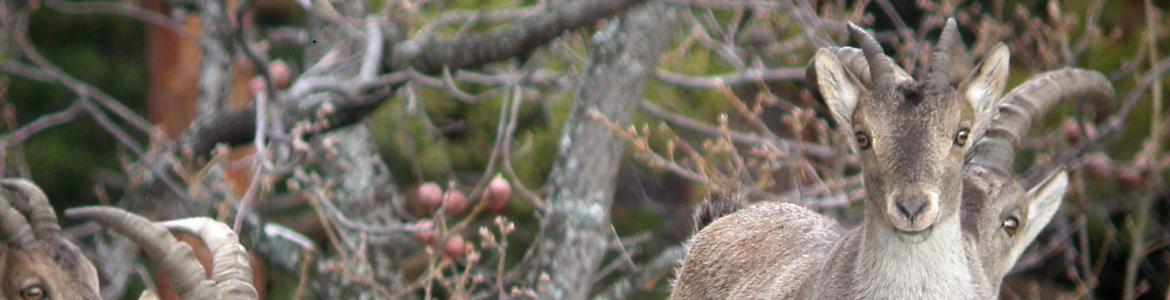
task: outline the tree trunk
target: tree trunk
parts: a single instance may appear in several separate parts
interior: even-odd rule
[[[599,266],[611,239],[609,213],[624,145],[611,131],[590,116],[595,111],[616,124],[629,124],[637,102],[641,101],[646,78],[652,77],[659,57],[675,31],[679,12],[661,3],[651,3],[633,9],[620,19],[596,34],[590,66],[576,93],[577,97],[561,136],[559,157],[550,175],[550,205],[538,247],[537,269],[531,275],[542,298],[563,299],[585,299],[591,290],[593,273]],[[546,273],[549,281],[540,280]]]

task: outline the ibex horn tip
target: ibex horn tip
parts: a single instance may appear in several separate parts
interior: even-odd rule
[[[961,38],[958,31],[957,24],[954,18],[948,18],[941,34],[934,54],[933,54],[927,81],[931,85],[938,87],[950,86],[950,72],[953,49],[957,39]]]
[[[20,199],[15,199],[20,202],[20,209],[27,209],[28,218],[37,235],[49,237],[55,237],[59,235],[61,231],[56,214],[47,196],[41,188],[31,181],[23,178],[4,178],[0,180],[0,184],[13,190]]]
[[[884,58],[884,52],[877,40],[869,33],[855,24],[849,23],[851,38],[860,46],[868,64],[871,77],[873,81],[873,87],[879,87],[891,85],[895,82],[893,71],[893,67],[889,65],[891,63]]]

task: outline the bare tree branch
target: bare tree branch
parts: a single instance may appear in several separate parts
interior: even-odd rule
[[[532,16],[522,19],[516,24],[501,30],[461,39],[449,40],[433,35],[422,37],[426,40],[410,40],[399,43],[394,49],[392,55],[386,58],[386,66],[393,71],[412,67],[422,73],[433,74],[443,71],[444,66],[453,69],[474,68],[486,63],[524,55],[558,37],[567,31],[591,25],[599,20],[621,12],[627,8],[645,0],[575,0],[550,8],[547,13]]]
[[[749,69],[729,74],[721,75],[714,75],[698,77],[678,74],[662,70],[657,70],[655,76],[662,81],[684,87],[691,88],[714,88],[722,86],[731,86],[750,83],[780,81],[803,81],[805,78],[805,72],[804,68],[782,68],[778,69]]]
[[[79,101],[74,103],[67,108],[58,112],[44,115],[20,128],[0,137],[0,153],[3,153],[3,149],[10,145],[18,144],[22,142],[27,138],[41,131],[70,121],[77,117],[82,110],[82,102]]]
[[[600,294],[596,296],[596,299],[629,299],[640,291],[645,292],[647,286],[658,286],[655,283],[664,278],[686,257],[686,248],[681,245],[670,247],[661,251],[655,258],[635,272],[624,277],[617,282],[611,285]]]
[[[387,69],[400,70],[411,67],[421,73],[438,74],[446,66],[452,70],[477,67],[487,63],[510,58],[530,52],[556,38],[567,31],[587,26],[598,20],[621,12],[632,5],[645,0],[576,0],[551,9],[554,13],[535,15],[499,31],[453,40],[404,41],[397,44],[385,59]],[[254,131],[255,111],[253,107],[235,111],[224,111],[199,118],[183,136],[183,145],[189,145],[194,157],[205,157],[219,142],[235,145],[251,142]],[[366,90],[352,91],[363,95],[350,97],[348,93],[338,93],[340,99],[310,101],[305,99],[292,99],[277,110],[282,114],[274,118],[287,121],[286,127],[306,116],[314,116],[322,103],[330,102],[337,113],[330,115],[326,130],[352,124],[362,119],[380,105],[398,84],[388,87],[384,86]]]
[[[729,133],[731,140],[738,144],[749,146],[762,146],[770,144],[787,152],[804,152],[808,155],[821,159],[837,157],[837,151],[826,146],[780,138],[770,139],[755,134],[733,131]],[[707,135],[720,138],[723,134],[719,128],[670,112],[646,100],[639,101],[639,108],[648,114],[673,125]]]

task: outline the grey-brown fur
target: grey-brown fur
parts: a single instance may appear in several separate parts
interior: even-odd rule
[[[809,72],[839,122],[849,133],[861,132],[872,138],[870,149],[860,149],[867,193],[865,220],[860,227],[843,232],[835,222],[796,205],[771,203],[757,204],[716,220],[693,237],[689,255],[680,270],[672,297],[681,299],[872,298],[995,298],[1002,277],[1055,211],[1067,181],[1063,172],[1057,172],[1040,184],[1025,191],[1010,174],[986,172],[986,166],[975,164],[963,170],[965,156],[970,153],[973,160],[986,159],[968,146],[950,143],[946,129],[963,128],[969,136],[967,145],[1002,142],[993,134],[986,142],[980,139],[997,107],[1006,77],[1007,51],[1001,44],[955,91],[945,73],[932,71],[922,83],[915,83],[873,48],[876,42],[861,40],[869,70],[887,70],[888,76],[875,76],[863,85],[855,64],[844,64],[834,56],[856,52],[820,50]],[[936,219],[924,229],[901,210],[890,209],[908,189],[912,192],[935,189],[937,196]],[[1070,93],[1040,94],[1043,99],[1011,97],[1007,107],[1022,101],[1052,103]],[[947,61],[936,56],[931,70],[943,70]],[[899,229],[921,230],[909,239]],[[1042,105],[1029,113],[1041,114],[1049,107]],[[1004,224],[1015,224],[1009,235]],[[953,20],[943,32],[953,31]],[[1085,85],[1088,90],[1101,85]]]

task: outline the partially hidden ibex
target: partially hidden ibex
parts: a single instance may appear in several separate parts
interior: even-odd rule
[[[16,179],[0,179],[0,184],[6,191],[0,194],[0,236],[6,240],[0,248],[0,299],[100,299],[98,273],[91,263],[75,245],[63,236],[55,213],[48,199],[40,189],[28,181]]]
[[[962,214],[965,239],[978,246],[985,272],[994,292],[998,293],[1003,278],[1011,269],[1017,260],[1057,212],[1067,185],[1067,176],[1062,167],[1051,168],[1043,179],[1027,186],[1012,172],[1018,144],[1027,133],[1033,121],[1041,117],[1063,99],[1082,99],[1094,102],[1100,107],[1114,101],[1116,96],[1112,85],[1100,72],[1069,68],[1038,74],[1003,97],[1003,102],[985,135],[970,151],[964,171],[962,202]]]
[[[850,25],[851,37],[862,46],[863,63],[839,49],[818,50],[810,73],[840,127],[854,134],[851,146],[861,157],[867,197],[862,225],[847,232],[830,219],[793,204],[768,202],[756,204],[714,220],[694,236],[671,297],[682,299],[763,298],[861,298],[916,299],[994,298],[1003,276],[1056,211],[1068,180],[1062,171],[1055,171],[1040,183],[1025,190],[1011,174],[1011,163],[1019,136],[1025,133],[1033,117],[1041,114],[1062,98],[1086,95],[1112,97],[1112,87],[1099,73],[1069,69],[1048,73],[1027,82],[1001,98],[1006,79],[1009,53],[1001,43],[955,90],[948,75],[951,49],[958,37],[955,22],[948,19],[924,82],[917,82],[886,58],[874,38],[859,28]]]
[[[113,207],[83,207],[67,210],[67,216],[95,221],[126,236],[139,245],[154,262],[156,271],[167,274],[181,299],[257,299],[256,291],[251,283],[252,273],[247,257],[234,232],[224,224],[207,218],[192,218],[154,223],[140,216]],[[75,245],[62,235],[55,213],[45,194],[34,184],[25,179],[0,179],[0,185],[13,191],[0,193],[0,233],[6,243],[0,247],[0,299],[100,299],[98,275],[92,263]],[[176,240],[170,232],[181,232],[199,236],[212,252],[212,270],[204,270],[194,256],[191,247]],[[157,299],[158,295],[146,290],[139,299]]]

